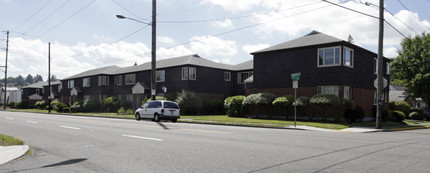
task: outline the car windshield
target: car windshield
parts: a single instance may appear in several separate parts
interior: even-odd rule
[[[179,109],[177,104],[172,102],[164,102],[164,108],[168,108]]]

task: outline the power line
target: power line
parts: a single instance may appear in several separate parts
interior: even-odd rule
[[[50,14],[45,18],[36,24],[34,25],[23,33],[28,33],[29,31],[33,29],[39,25],[43,22],[45,21],[61,9],[68,3],[72,0],[68,0]]]
[[[95,0],[91,1],[91,2],[87,4],[76,12],[64,20],[59,23],[53,27],[44,32],[36,37],[36,38],[40,38],[39,37],[54,29],[68,20],[83,10],[96,1],[97,0]]]
[[[397,0],[405,9],[409,11],[409,13],[413,14],[411,15],[413,16],[425,27],[430,30],[430,28],[423,23],[421,21],[416,15],[412,13],[411,10],[410,10],[399,0]]]
[[[392,16],[406,26],[411,30],[414,31],[418,36],[419,34],[419,33],[411,27],[401,20],[396,16],[385,8],[384,7],[385,11],[386,11]]]
[[[34,13],[31,15],[25,20],[20,24],[13,29],[14,30],[15,30],[21,26],[33,17],[38,13],[49,4],[52,0],[50,0],[47,2],[40,8]]]
[[[120,7],[131,14],[140,19],[147,20],[149,20],[144,18],[143,18],[129,10],[122,5],[117,2],[118,1],[112,0],[110,0]]]

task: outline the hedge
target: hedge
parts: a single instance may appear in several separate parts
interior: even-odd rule
[[[229,117],[242,116],[243,114],[243,110],[242,105],[243,101],[245,98],[245,96],[241,95],[237,95],[239,96],[234,96],[226,98],[224,101],[224,107],[226,111],[226,113]]]

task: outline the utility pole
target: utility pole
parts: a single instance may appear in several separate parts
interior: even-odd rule
[[[156,60],[156,13],[156,0],[153,0],[152,3],[152,44],[151,46],[152,50],[151,57],[152,55],[151,64],[151,83],[152,81],[151,88],[151,100],[156,100]]]
[[[48,110],[49,112],[47,113],[51,113],[51,69],[50,62],[51,64],[50,49],[50,41],[48,44],[48,93],[49,91],[48,96]]]
[[[4,96],[4,110],[6,110],[7,100],[7,69],[8,55],[8,51],[9,35],[9,31],[6,31],[7,36],[6,47],[6,51],[5,49],[6,53],[5,68],[5,81],[4,79],[5,83]]]
[[[383,42],[384,22],[384,2],[383,0],[379,0],[379,34],[378,47],[378,51],[377,66],[378,64],[377,71],[377,102],[376,123],[376,129],[381,129],[382,127],[382,118],[383,98]]]

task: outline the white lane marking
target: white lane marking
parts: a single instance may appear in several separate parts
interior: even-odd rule
[[[77,130],[81,130],[81,128],[74,127],[66,126],[61,126],[59,127],[70,129]]]
[[[29,123],[37,124],[39,122],[31,121],[25,121]]]
[[[122,134],[122,136],[127,137],[135,138],[142,139],[150,140],[159,141],[163,141],[163,139],[152,138],[146,137],[137,136],[131,135]]]
[[[6,118],[4,119],[11,120],[15,120],[12,118]]]

